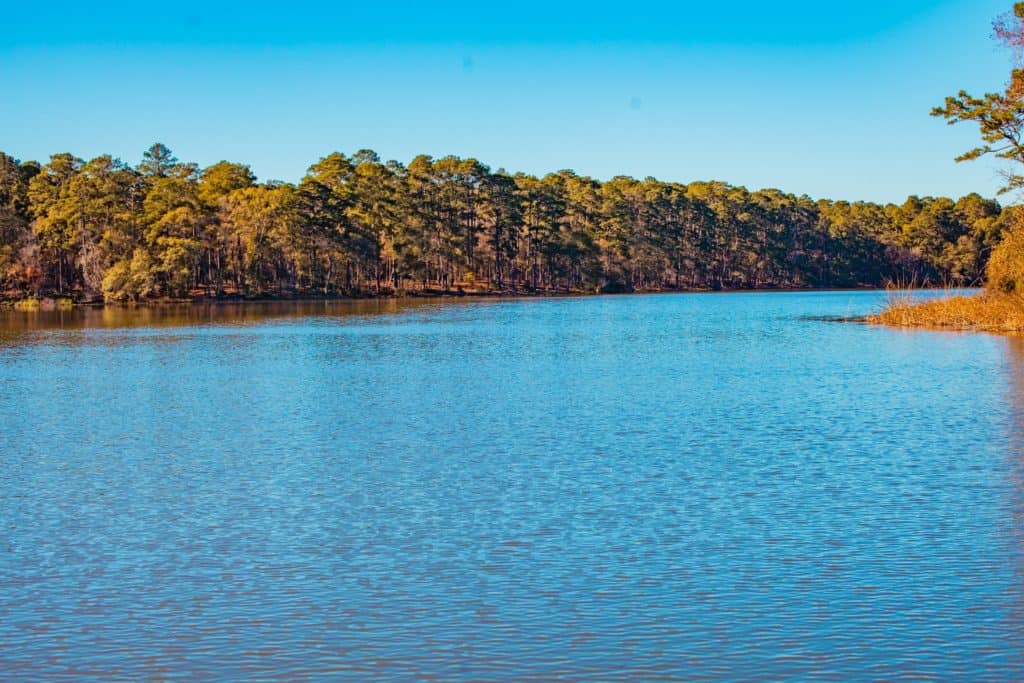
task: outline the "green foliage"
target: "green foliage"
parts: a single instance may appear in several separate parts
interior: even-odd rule
[[[1004,292],[1013,292],[1024,293],[1024,223],[1016,223],[1004,236],[1002,240],[994,250],[988,263],[986,274],[990,286]]]
[[[152,179],[167,177],[172,171],[178,162],[169,149],[161,143],[154,143],[143,155],[143,160],[139,165],[138,170],[141,176]]]
[[[28,185],[31,179],[38,171],[38,167],[30,164],[23,165],[11,157],[0,152],[0,291],[17,279],[19,269],[18,254],[30,241],[28,206]]]
[[[1008,222],[999,204],[972,194],[959,200],[913,196],[901,205],[817,201],[772,189],[753,191],[719,182],[673,183],[619,176],[603,183],[565,170],[540,177],[495,171],[473,158],[417,156],[406,166],[361,149],[351,156],[335,152],[314,163],[299,184],[257,183],[248,166],[222,161],[204,169],[178,161],[166,146],[154,145],[134,169],[106,155],[88,161],[57,153],[42,167],[0,156],[0,278],[11,293],[50,293],[124,301],[193,294],[249,296],[273,293],[348,293],[471,288],[504,291],[636,291],[696,288],[815,287],[882,285],[890,281],[974,283]]]
[[[157,265],[157,271],[165,284],[166,291],[172,296],[183,297],[187,295],[201,246],[197,240],[179,237],[158,237],[157,242],[157,251],[159,255],[159,261]]]
[[[978,127],[983,143],[957,157],[957,161],[973,160],[988,155],[1020,164],[1024,162],[1024,69],[1015,68],[1011,71],[1009,83],[1003,92],[987,93],[980,97],[976,97],[963,90],[954,96],[947,97],[943,106],[932,109],[932,116],[945,118],[950,125],[968,121],[974,122]],[[1007,13],[995,22],[995,34],[1003,44],[1014,49],[1019,62],[1024,46],[1024,3],[1017,2],[1011,13]],[[1002,191],[1006,192],[1024,187],[1024,177],[1014,170],[1005,173],[1006,183]]]
[[[121,260],[113,264],[106,272],[102,281],[102,288],[104,296],[108,301],[139,301],[157,293],[157,279],[153,259],[145,249],[137,247],[131,258]]]

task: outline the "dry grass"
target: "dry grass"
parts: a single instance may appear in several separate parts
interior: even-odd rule
[[[869,315],[864,319],[869,323],[908,327],[923,327],[956,330],[971,330],[1008,333],[1024,332],[1024,295],[1016,293],[1011,294],[984,291],[975,295],[950,295],[927,300],[914,299],[911,295],[900,295],[892,298],[886,308],[878,314]]]

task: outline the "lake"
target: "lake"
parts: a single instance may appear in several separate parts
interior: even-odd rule
[[[896,330],[819,319],[877,311],[887,295],[876,292],[678,294],[511,300],[489,299],[284,303],[0,314],[0,680],[426,680],[449,681],[1024,679],[1024,339],[988,335]]]

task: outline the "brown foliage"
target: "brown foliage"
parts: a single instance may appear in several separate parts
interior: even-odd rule
[[[870,323],[904,327],[918,327],[955,330],[969,330],[1008,333],[1024,332],[1024,294],[983,291],[975,295],[951,295],[925,301],[918,300],[910,295],[901,295],[890,301],[886,309],[878,314],[867,316],[866,321]]]

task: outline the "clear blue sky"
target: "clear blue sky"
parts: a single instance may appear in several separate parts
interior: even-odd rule
[[[474,156],[492,166],[541,174],[567,167],[603,179],[620,174],[680,181],[713,179],[822,197],[899,201],[911,193],[927,195],[993,194],[1000,183],[995,162],[953,163],[953,156],[976,143],[976,130],[928,117],[930,108],[961,88],[980,92],[1002,88],[1009,70],[1009,55],[991,42],[991,20],[1011,6],[1010,0],[766,1],[637,3],[519,2],[261,3],[220,10],[189,0],[169,3],[11,3],[4,7],[0,49],[0,149],[18,158],[45,160],[52,152],[69,151],[86,158],[108,152],[134,164],[153,141],[163,141],[181,158],[205,165],[223,159],[247,162],[262,179],[298,180],[313,161],[334,150],[350,152],[367,146],[404,163],[418,153]]]

